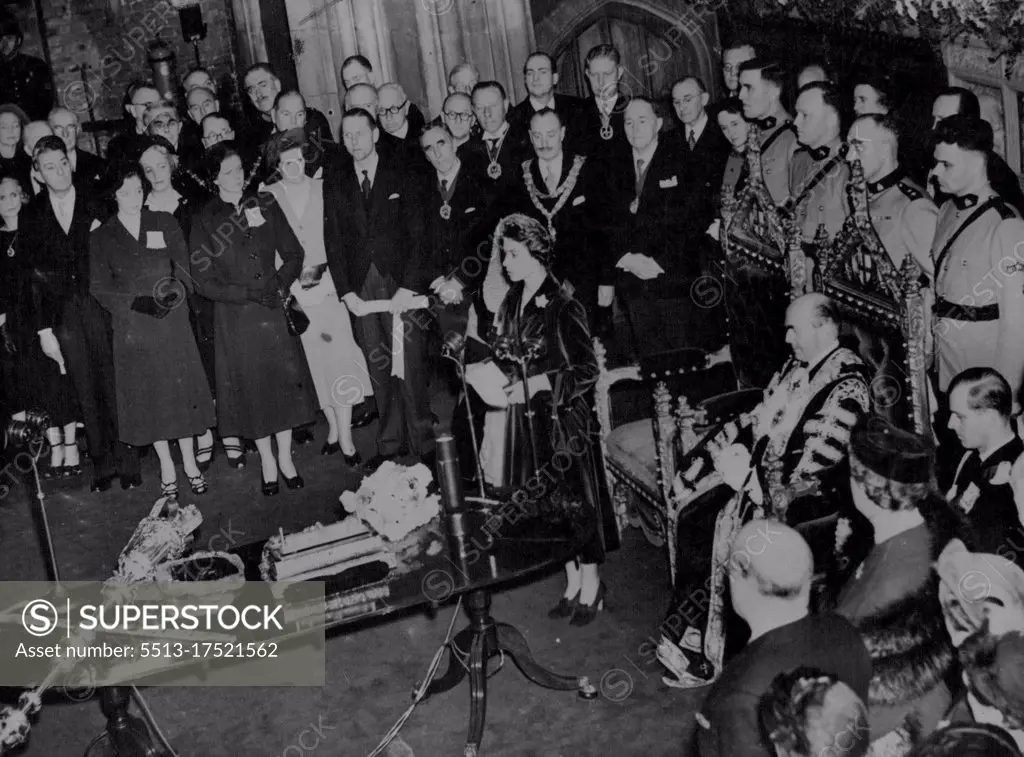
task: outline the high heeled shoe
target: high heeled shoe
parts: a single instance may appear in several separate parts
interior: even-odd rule
[[[209,445],[201,446],[196,449],[195,457],[197,466],[201,474],[205,474],[211,466],[215,455],[215,450],[212,440]]]
[[[276,480],[269,482],[264,480],[262,483],[262,494],[267,497],[275,496],[280,493],[280,486],[278,481]]]
[[[246,456],[246,449],[240,444],[230,444],[224,443],[224,449],[228,464],[235,469],[244,469],[247,463]]]
[[[341,451],[341,447],[339,441],[333,442],[325,442],[320,452],[321,456],[327,456],[336,454]]]
[[[557,605],[548,612],[548,617],[552,619],[560,619],[569,618],[573,616],[579,603],[580,592],[578,591],[572,598],[562,597]]]
[[[193,477],[189,476],[188,479],[192,493],[196,495],[201,495],[207,492],[209,487],[208,483],[203,474],[201,473],[197,476]]]
[[[585,626],[591,623],[596,617],[598,612],[604,609],[607,592],[606,586],[602,581],[593,602],[589,604],[578,602],[570,621],[570,625],[577,626]]]
[[[357,449],[352,455],[345,454],[342,450],[342,455],[344,464],[353,468],[357,468],[362,465],[363,461]]]
[[[291,478],[282,475],[286,485],[290,490],[303,489],[305,484],[301,476],[297,474]]]

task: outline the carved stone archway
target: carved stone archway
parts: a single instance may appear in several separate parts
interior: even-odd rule
[[[719,47],[717,18],[713,12],[698,13],[678,0],[561,0],[541,20],[535,20],[535,35],[539,49],[550,51],[556,54],[597,18],[606,13],[621,11],[632,16],[647,15],[660,38],[676,50],[686,46],[694,51],[699,70],[699,74],[708,86],[714,99],[718,96],[719,82],[718,51]],[[651,49],[647,61],[633,61],[636,66],[656,65],[664,53]],[[628,67],[630,61],[622,61]]]

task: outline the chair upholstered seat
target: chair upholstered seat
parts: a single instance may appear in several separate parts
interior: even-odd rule
[[[657,464],[653,424],[649,418],[627,423],[615,428],[607,438],[608,461],[621,475],[629,480],[631,484],[645,488],[650,497],[657,497],[659,490],[657,479]]]

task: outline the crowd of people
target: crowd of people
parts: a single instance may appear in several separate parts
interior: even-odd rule
[[[929,166],[903,159],[898,94],[884,74],[864,71],[844,94],[824,63],[793,70],[739,42],[722,54],[725,96],[714,103],[703,79],[685,75],[671,88],[671,107],[619,89],[625,68],[614,45],[598,44],[584,58],[590,98],[556,94],[560,74],[550,53],[533,52],[522,69],[528,97],[513,106],[505,83],[484,80],[470,63],[453,68],[441,113],[429,120],[397,82],[377,82],[370,62],[358,54],[343,62],[344,109],[339,132],[264,62],[247,69],[239,84],[256,118],[237,118],[208,70],[192,70],[173,94],[140,79],[124,95],[125,124],[100,158],[80,148],[78,114],[58,104],[38,121],[17,101],[0,103],[0,315],[3,390],[10,414],[46,413],[50,477],[82,476],[76,427],[84,426],[95,492],[140,486],[139,449],[153,446],[165,496],[178,495],[174,440],[192,494],[204,494],[218,436],[228,464],[242,468],[255,447],[265,496],[305,485],[291,454],[322,410],[329,429],[321,452],[367,472],[407,454],[434,467],[434,426],[429,387],[443,353],[455,356],[467,386],[452,423],[465,447],[462,467],[499,496],[522,494],[547,518],[564,517],[579,542],[555,616],[583,626],[597,618],[607,594],[598,569],[616,538],[590,397],[599,372],[591,336],[613,337],[612,304],[625,311],[629,345],[639,358],[687,347],[713,352],[729,344],[740,385],[765,389],[755,407],[708,437],[679,468],[676,496],[689,503],[678,524],[675,593],[656,652],[675,687],[711,686],[696,722],[700,755],[910,754],[1017,754],[1024,745],[1024,690],[1020,687],[1024,585],[1015,539],[1024,539],[1024,444],[1015,431],[1024,344],[1013,332],[1024,314],[1024,263],[1017,255],[1024,198],[969,90],[951,87],[935,96]],[[954,472],[936,466],[936,445],[872,414],[871,375],[834,302],[817,293],[780,305],[762,298],[755,271],[721,254],[721,197],[739,196],[750,183],[749,145],[759,146],[762,184],[808,243],[838,233],[851,213],[848,192],[854,160],[864,172],[871,223],[895,267],[914,259],[933,290],[938,426],[948,426],[963,456]],[[695,285],[723,273],[749,288],[710,308]],[[378,420],[375,455],[364,462],[354,446],[352,429]],[[962,578],[978,573],[988,581],[985,595],[970,595]],[[547,462],[564,454],[571,467],[541,477]]]

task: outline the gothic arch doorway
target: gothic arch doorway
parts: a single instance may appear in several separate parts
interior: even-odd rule
[[[535,26],[539,49],[551,50],[557,61],[560,74],[559,91],[583,97],[590,95],[584,72],[584,61],[587,51],[596,44],[613,43],[620,51],[624,68],[623,89],[630,93],[668,101],[672,83],[684,75],[700,75],[710,90],[713,100],[717,95],[717,68],[713,60],[717,44],[717,23],[713,14],[700,16],[681,3],[668,0],[562,0]]]

